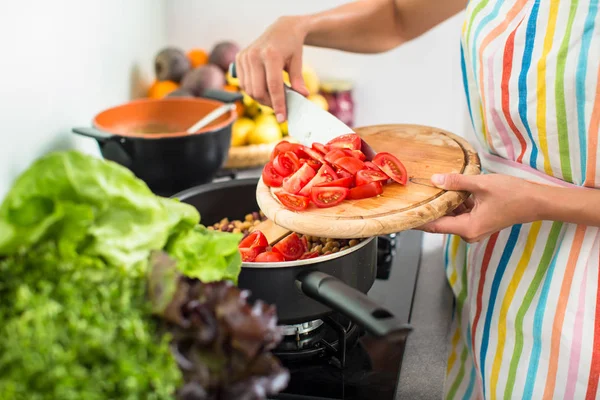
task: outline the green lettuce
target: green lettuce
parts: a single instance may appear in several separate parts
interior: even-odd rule
[[[50,153],[34,162],[16,181],[0,206],[0,347],[0,399],[148,399],[169,399],[181,381],[181,374],[169,349],[169,335],[160,333],[148,294],[149,257],[154,251],[165,251],[171,256],[182,274],[207,282],[228,280],[236,283],[241,267],[241,260],[237,247],[242,235],[210,231],[201,225],[199,212],[189,204],[154,195],[146,184],[121,165],[73,151]]]

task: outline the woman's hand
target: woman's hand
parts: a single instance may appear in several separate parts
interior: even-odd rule
[[[469,176],[457,174],[434,175],[431,182],[438,187],[447,190],[468,191],[473,195],[450,214],[428,223],[417,229],[432,233],[447,233],[459,235],[468,243],[479,241],[498,231],[519,223],[527,223],[540,219],[540,190],[541,186],[516,177],[494,174]]]
[[[290,81],[292,88],[304,95],[308,95],[302,75],[302,51],[306,34],[302,18],[284,17],[275,22],[257,39],[249,47],[238,53],[236,60],[236,72],[239,79],[241,88],[251,97],[261,103],[272,107],[279,122],[283,122],[286,118],[286,108],[284,90],[283,73],[284,69],[289,73]]]

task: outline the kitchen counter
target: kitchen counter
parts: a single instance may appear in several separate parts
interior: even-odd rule
[[[410,322],[414,329],[408,338],[404,352],[396,399],[443,399],[443,388],[448,352],[448,340],[451,323],[453,297],[446,279],[442,255],[442,235],[424,234],[421,260],[411,313]]]

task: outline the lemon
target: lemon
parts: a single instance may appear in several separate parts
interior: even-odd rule
[[[239,78],[233,78],[229,72],[227,72],[226,75],[226,81],[228,85],[234,86],[239,88]]]
[[[245,108],[245,114],[250,117],[253,118],[257,116],[260,111],[260,108],[258,103],[247,94],[244,92],[242,92],[243,98],[242,97],[242,102]]]
[[[304,64],[302,68],[302,74],[305,84],[305,85],[308,90],[310,94],[314,94],[318,93],[320,85],[320,81],[318,76],[315,71],[310,65]]]
[[[255,118],[255,128],[249,135],[248,140],[250,144],[264,144],[273,143],[282,140],[282,131],[274,115],[268,114],[262,114]]]
[[[259,108],[261,113],[264,114],[274,114],[274,112],[273,108],[270,107],[265,105],[259,104]]]
[[[328,103],[324,96],[323,96],[319,94],[312,94],[307,97],[307,99],[318,105],[323,109],[328,112],[329,107]]]
[[[291,84],[288,72],[287,71],[283,71],[283,80],[286,85],[291,86]]]
[[[243,117],[237,119],[232,126],[232,130],[231,145],[234,147],[245,146],[248,142],[248,138],[250,134],[255,128],[255,122],[249,118]]]
[[[283,137],[284,136],[288,135],[288,124],[287,120],[282,123],[279,124],[280,128],[282,132]]]

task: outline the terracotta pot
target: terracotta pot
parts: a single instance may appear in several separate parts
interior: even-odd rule
[[[231,103],[241,99],[241,94],[218,91],[207,91],[202,98],[176,97],[157,99],[139,99],[104,110],[95,116],[91,128],[73,128],[73,132],[96,139],[104,158],[118,163],[128,168],[157,194],[167,196],[190,187],[212,181],[216,173],[225,163],[230,148],[232,123],[237,119],[236,111],[229,111],[196,133],[189,134],[185,131],[203,117],[226,102]]]

